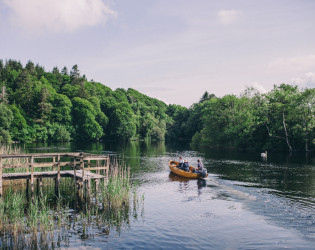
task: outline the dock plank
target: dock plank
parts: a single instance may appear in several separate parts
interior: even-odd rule
[[[31,177],[31,172],[24,172],[22,173],[5,173],[2,175],[2,179],[5,180],[24,179],[30,179]],[[54,178],[58,175],[58,171],[50,171],[46,172],[35,172],[33,173],[34,179],[43,178]],[[93,173],[89,171],[85,170],[84,177],[85,180],[89,179],[101,179],[106,177],[106,176]],[[74,171],[69,170],[67,171],[60,171],[60,177],[73,177],[75,176]],[[82,180],[82,170],[76,170],[76,178]]]

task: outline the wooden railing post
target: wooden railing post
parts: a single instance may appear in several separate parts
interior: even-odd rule
[[[73,161],[74,175],[74,181],[76,187],[76,180],[77,182],[76,177],[76,156],[74,156]]]
[[[0,196],[2,196],[2,164],[3,166],[2,160],[2,156],[0,159]]]
[[[82,157],[80,160],[80,167],[82,170],[82,180],[84,183],[84,173],[85,175],[84,170],[84,160]]]
[[[100,170],[99,169],[100,165],[100,161],[98,159],[97,161],[97,169],[96,173],[99,174],[100,174]]]
[[[30,160],[31,174],[31,191],[33,194],[34,190],[34,165],[33,167],[34,161],[34,156],[31,156]]]
[[[55,171],[55,160],[56,160],[54,155],[53,160],[53,171]]]
[[[55,192],[57,193],[59,191],[60,175],[60,154],[58,154],[57,157],[57,171],[58,171],[57,173],[57,177],[55,179]]]
[[[106,166],[106,178],[108,178],[109,172],[110,160],[109,156],[107,159]]]
[[[58,176],[57,177],[58,181],[58,185],[59,185],[60,179],[60,156],[58,153],[57,160],[58,161],[57,166]]]
[[[26,171],[27,172],[29,172],[29,165],[30,167],[29,162],[29,158],[27,157],[25,158],[26,162],[25,164],[27,164]]]

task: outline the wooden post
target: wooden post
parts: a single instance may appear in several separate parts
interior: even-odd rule
[[[2,160],[2,156],[0,159],[0,196],[2,196],[2,164],[3,166]]]
[[[99,179],[95,179],[95,188],[96,190],[95,194],[99,193],[98,192],[99,184]],[[97,202],[97,199],[96,200]]]
[[[86,181],[87,185],[87,194],[88,198],[90,198],[91,184],[91,179],[87,179]]]
[[[74,174],[74,178],[75,192],[76,190],[77,185],[76,181],[77,183],[76,174],[76,158],[74,155],[73,162]]]
[[[34,165],[33,167],[34,161],[34,156],[31,156],[30,160],[31,174],[31,191],[33,194],[34,190]]]
[[[26,172],[29,172],[29,167],[28,162],[29,164],[29,158],[26,158],[26,162],[27,166],[26,168]],[[27,189],[29,186],[29,179],[27,179],[26,181]],[[27,191],[28,193],[28,190]]]
[[[26,172],[29,172],[29,167],[28,162],[29,164],[29,158],[26,158],[26,162],[27,166],[26,168]]]
[[[57,175],[58,181],[58,186],[60,182],[60,155],[58,154],[57,158],[58,164],[57,162],[58,166],[57,164],[58,177]]]
[[[57,169],[58,173],[57,174],[57,178],[55,180],[55,191],[57,192],[59,191],[60,175],[60,156],[58,153],[57,158]]]
[[[97,160],[96,163],[97,171],[96,169],[96,174],[100,174],[99,165],[99,160]]]
[[[55,171],[55,157],[53,157],[53,171]]]
[[[83,157],[80,161],[80,167],[82,170],[82,180],[84,183],[84,177],[85,179],[84,173],[85,175],[84,170],[84,162]]]
[[[106,169],[106,178],[108,178],[109,173],[109,169],[110,161],[109,157],[107,158]]]

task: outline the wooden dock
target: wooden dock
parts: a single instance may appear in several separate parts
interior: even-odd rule
[[[89,154],[80,152],[81,153],[45,153],[23,154],[10,154],[8,155],[0,154],[0,196],[2,193],[3,181],[9,180],[26,179],[28,186],[30,181],[32,193],[34,190],[34,181],[38,180],[41,186],[41,178],[55,178],[56,188],[58,190],[60,179],[64,177],[70,177],[80,184],[88,184],[88,188],[90,186],[90,182],[93,178],[98,183],[99,179],[107,178],[109,169],[109,157],[104,155]],[[62,168],[67,168],[63,170]]]

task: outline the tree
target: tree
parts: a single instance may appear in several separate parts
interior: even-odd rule
[[[98,123],[102,128],[103,129],[103,133],[105,134],[106,128],[108,124],[109,119],[108,118],[102,111],[101,109],[100,100],[96,97],[92,97],[87,100],[93,105],[95,112],[96,110],[96,114],[95,118]]]
[[[0,100],[0,104],[1,102],[7,104],[8,102],[8,100],[6,91],[6,87],[4,84],[1,88]]]
[[[61,70],[61,74],[64,75],[68,75],[68,70],[66,66],[62,68],[64,69]]]
[[[59,123],[64,125],[69,128],[71,126],[72,122],[72,113],[71,115],[72,109],[72,103],[70,99],[65,95],[55,93],[51,98],[51,102],[53,106],[53,108],[51,113],[50,120],[54,123]]]
[[[190,139],[185,132],[186,131],[187,131],[186,125],[187,127],[187,122],[189,115],[189,110],[186,108],[179,105],[177,105],[171,104],[173,105],[169,105],[166,111],[166,113],[170,118],[171,116],[171,122],[169,122],[167,127],[166,130],[167,131],[166,135],[166,139],[172,140],[185,139]]]
[[[44,86],[41,90],[40,95],[40,102],[38,103],[40,115],[41,120],[43,121],[47,120],[48,116],[50,115],[52,108],[53,108],[51,103],[49,102],[49,98],[51,94],[50,93],[47,87]]]
[[[205,92],[202,96],[199,102],[200,103],[204,102],[205,101],[209,100],[216,97],[214,94],[209,94],[206,90]]]
[[[113,137],[115,137],[124,140],[129,140],[133,139],[136,134],[136,121],[135,116],[131,108],[128,104],[129,103],[117,103],[113,108],[113,110],[110,115],[109,118],[108,134]]]
[[[71,84],[75,85],[80,83],[81,79],[80,72],[78,68],[78,65],[74,65],[71,70],[70,73]]]
[[[31,136],[29,132],[28,126],[26,120],[21,113],[19,108],[15,105],[10,105],[12,106],[9,106],[13,114],[13,120],[10,127],[10,132],[13,139],[13,140],[20,141],[30,141],[32,140]]]
[[[76,129],[76,136],[78,139],[87,140],[96,140],[100,139],[103,135],[103,131],[101,126],[99,125],[95,119],[95,117],[97,114],[92,104],[88,101],[84,99],[77,97],[76,97],[72,99],[73,109],[73,122]]]
[[[268,131],[269,137],[277,138],[284,141],[287,146],[289,151],[292,153],[293,149],[291,141],[290,126],[293,120],[291,120],[294,116],[297,99],[299,95],[299,91],[297,86],[293,86],[285,84],[281,84],[280,86],[274,86],[274,88],[271,92],[267,94],[268,110],[268,118],[265,124]]]
[[[7,142],[11,141],[11,138],[8,130],[10,127],[13,120],[13,115],[11,110],[5,104],[1,103],[0,104],[0,141],[7,141]]]
[[[37,110],[34,106],[34,90],[35,86],[29,74],[26,70],[23,70],[20,74],[16,81],[17,82],[17,86],[16,90],[14,94],[14,98],[16,102],[20,104],[23,109],[29,116]]]
[[[292,114],[292,119],[295,119],[292,123],[291,131],[295,141],[301,141],[305,145],[304,148],[306,152],[309,151],[311,146],[315,144],[315,139],[314,141],[315,135],[315,89],[306,89],[302,92],[301,92],[296,101],[293,105],[295,110]]]

